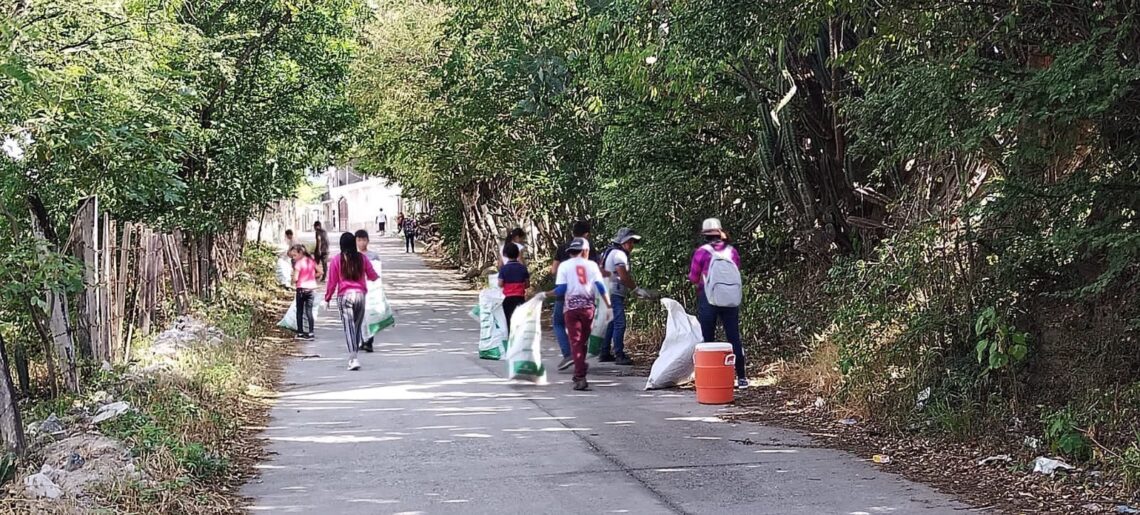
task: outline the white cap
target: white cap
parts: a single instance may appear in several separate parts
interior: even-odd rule
[[[722,226],[720,220],[715,218],[708,218],[703,221],[702,226],[702,233],[707,235],[710,234],[719,234],[723,232]]]

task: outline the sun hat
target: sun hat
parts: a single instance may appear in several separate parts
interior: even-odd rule
[[[643,238],[634,232],[631,228],[625,227],[619,229],[612,241],[618,244],[623,244],[631,240],[636,242],[641,240]]]
[[[715,218],[708,218],[703,221],[702,226],[702,234],[707,235],[719,235],[723,233],[722,225],[719,219]]]

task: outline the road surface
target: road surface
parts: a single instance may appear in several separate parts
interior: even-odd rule
[[[384,259],[383,279],[397,314],[397,326],[380,333],[374,354],[361,354],[362,370],[346,372],[345,343],[336,313],[320,311],[316,341],[303,345],[303,355],[288,362],[281,396],[265,434],[270,457],[258,467],[261,474],[244,488],[252,513],[376,514],[792,514],[958,514],[969,508],[928,488],[880,471],[850,454],[816,447],[811,439],[796,432],[752,424],[727,424],[716,419],[718,408],[696,405],[691,391],[643,391],[645,378],[622,376],[620,367],[592,364],[590,392],[572,392],[569,375],[552,370],[559,357],[552,341],[544,351],[552,383],[546,387],[505,383],[505,363],[477,360],[478,327],[466,314],[477,298],[453,273],[428,269],[418,257],[404,254],[401,239],[385,238],[377,246]]]

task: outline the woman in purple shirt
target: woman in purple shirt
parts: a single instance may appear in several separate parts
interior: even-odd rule
[[[704,280],[708,273],[713,260],[713,254],[710,249],[721,255],[727,253],[738,269],[740,268],[740,257],[738,251],[726,241],[727,237],[718,218],[705,219],[702,225],[702,233],[706,242],[695,250],[691,261],[688,279],[696,285],[699,305],[697,317],[702,329],[703,338],[705,342],[715,341],[717,320],[723,324],[726,339],[732,344],[736,358],[737,388],[746,388],[748,384],[745,368],[745,358],[739,330],[739,306],[728,307],[711,305],[703,290]]]

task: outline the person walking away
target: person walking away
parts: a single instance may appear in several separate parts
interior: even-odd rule
[[[498,274],[500,287],[502,288],[504,297],[503,306],[507,322],[508,334],[510,329],[512,316],[516,308],[525,302],[526,291],[529,285],[530,274],[528,268],[519,261],[521,251],[517,246],[508,244],[504,250],[508,259],[507,263],[501,267]]]
[[[569,337],[574,368],[573,383],[573,391],[588,391],[586,355],[589,336],[595,310],[602,308],[595,304],[599,293],[607,309],[611,309],[600,268],[596,262],[588,260],[589,243],[584,238],[576,238],[566,247],[571,259],[559,263],[557,272],[555,289],[550,293],[564,298],[564,318]]]
[[[400,228],[404,234],[405,242],[405,253],[415,253],[416,221],[410,216],[404,218]]]
[[[726,339],[732,344],[736,361],[737,388],[748,388],[745,357],[739,330],[739,307],[742,297],[742,281],[740,273],[740,258],[738,250],[728,243],[728,238],[717,218],[708,218],[702,224],[702,236],[706,242],[695,250],[691,261],[688,279],[696,286],[698,299],[698,320],[701,326],[704,342],[714,341],[718,319],[723,325]]]
[[[288,250],[288,255],[293,264],[292,283],[295,288],[295,294],[297,329],[297,339],[310,340],[314,339],[315,324],[313,310],[315,291],[318,286],[317,281],[321,272],[313,258],[304,245],[295,244]]]
[[[354,235],[358,252],[370,262],[380,262],[380,255],[374,251],[370,251],[368,247],[370,242],[369,233],[362,229],[356,231]],[[373,347],[375,334],[361,343],[361,349],[365,352],[370,353],[374,351]],[[377,274],[381,272],[378,269]],[[375,264],[373,268],[375,271]]]
[[[349,354],[348,370],[359,370],[360,366],[357,356],[362,342],[360,327],[364,317],[365,301],[367,290],[367,281],[374,281],[379,278],[370,261],[358,251],[353,233],[344,232],[339,238],[340,254],[329,266],[329,275],[324,299],[327,307],[335,294],[337,300]]]
[[[643,291],[637,287],[630,270],[630,255],[636,243],[642,238],[630,228],[621,228],[612,241],[612,245],[605,253],[603,259],[604,274],[610,279],[612,285],[611,300],[615,316],[607,329],[599,357],[599,362],[613,362],[617,365],[628,366],[633,365],[633,361],[625,354],[624,341],[626,326],[625,310],[632,291],[644,296]]]
[[[500,249],[500,266],[504,266],[509,260],[506,254],[505,249],[509,246],[514,245],[519,249],[520,253],[518,260],[522,264],[526,265],[525,252],[526,247],[525,242],[526,235],[522,228],[515,228],[510,232],[505,240],[504,244]]]
[[[386,224],[388,220],[387,214],[383,212],[383,208],[379,208],[379,213],[377,217],[377,222],[379,234],[382,237],[386,235]]]
[[[329,244],[326,231],[322,227],[321,222],[318,221],[313,224],[315,239],[316,241],[313,254],[315,260],[321,267],[322,273],[322,277],[328,278],[328,266]]]
[[[563,358],[558,366],[558,370],[565,370],[573,365],[570,343],[564,319],[564,297],[555,295],[552,317],[552,325],[554,334]],[[588,245],[591,232],[591,226],[589,222],[581,220],[574,223],[572,230],[573,237],[557,248],[554,256],[550,273],[552,277],[556,277],[560,264],[571,259],[568,249],[574,239],[584,239]],[[599,254],[589,245],[586,253],[588,259],[600,265]]]

